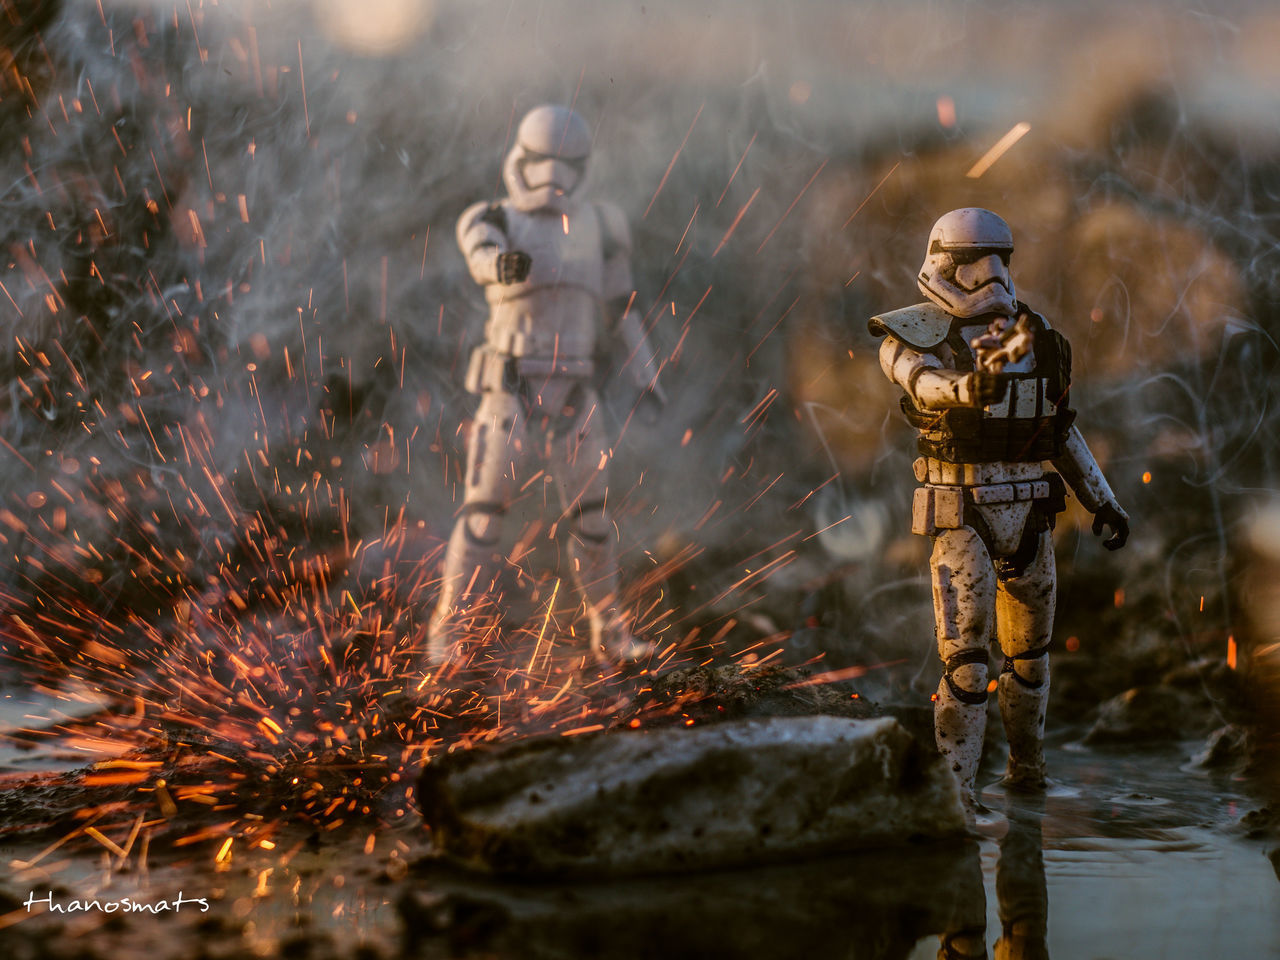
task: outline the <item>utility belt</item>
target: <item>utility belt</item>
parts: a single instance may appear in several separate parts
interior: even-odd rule
[[[1039,515],[1040,522],[1048,521],[1046,528],[1053,528],[1058,513],[1065,509],[1066,484],[1057,473],[1047,473],[1039,480],[969,486],[925,484],[914,491],[912,509],[912,534],[936,536],[939,530],[954,529],[967,526],[982,530],[987,527],[978,510],[979,507],[1030,500],[1033,514]]]
[[[591,357],[558,356],[515,356],[499,351],[487,343],[473,349],[464,383],[465,389],[474,394],[490,391],[515,392],[529,379],[556,377],[565,378],[590,378],[595,370]]]
[[[590,357],[595,351],[600,318],[599,297],[587,291],[564,283],[555,287],[536,290],[528,296],[509,299],[491,305],[491,314],[485,325],[485,344],[496,352],[516,357],[566,355],[580,357]]]
[[[518,357],[566,353],[573,354],[590,353],[594,348],[594,336],[591,331],[528,331],[515,328],[508,324],[491,323],[486,326],[486,340],[490,348],[500,353]]]
[[[905,396],[902,400],[902,409],[909,422],[924,434],[917,439],[917,449],[921,456],[951,463],[1036,462],[1056,459],[1061,453],[1075,414],[1073,410],[1060,408],[1051,415],[1035,417],[988,417],[979,409],[956,407],[939,412],[918,410]]]

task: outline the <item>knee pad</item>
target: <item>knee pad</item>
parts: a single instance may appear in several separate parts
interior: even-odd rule
[[[588,501],[573,504],[571,530],[574,536],[590,544],[602,544],[612,535],[612,527],[605,512],[605,500]]]
[[[1012,655],[1006,655],[1001,670],[1001,675],[1010,674],[1022,686],[1028,689],[1038,689],[1044,686],[1045,680],[1043,676],[1034,681],[1026,678],[1015,669],[1016,662],[1021,660],[1030,661],[1038,660],[1047,656],[1049,647],[1046,645],[1036,649]]]
[[[984,704],[988,699],[987,662],[989,657],[985,648],[969,648],[961,651],[947,658],[944,665],[943,678],[953,696],[962,703],[973,705]],[[965,672],[971,675],[970,680],[979,689],[965,689],[954,675],[958,671],[967,665],[976,668]]]
[[[468,541],[476,546],[491,547],[500,540],[500,522],[506,511],[501,504],[485,502],[465,504],[463,511],[464,532]]]

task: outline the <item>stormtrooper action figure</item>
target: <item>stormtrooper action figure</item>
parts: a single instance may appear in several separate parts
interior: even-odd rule
[[[617,319],[612,333],[622,339],[628,358],[624,371],[648,402],[661,403],[655,361],[639,316],[627,309],[632,298],[629,229],[620,209],[580,198],[592,137],[586,122],[575,112],[559,106],[539,106],[522,119],[502,170],[508,197],[468,207],[457,224],[457,239],[473,280],[483,287],[489,308],[484,341],[471,356],[465,387],[481,398],[467,446],[464,501],[445,554],[441,592],[429,626],[428,659],[433,666],[463,657],[468,615],[491,587],[501,564],[496,554],[504,515],[529,478],[523,466],[532,454],[543,459],[555,486],[568,530],[572,579],[587,609],[592,652],[600,663],[626,663],[643,656],[648,646],[633,638],[619,604],[619,576],[615,554],[616,529],[607,512],[609,444],[593,379],[604,310]]]
[[[917,284],[928,301],[871,318],[868,328],[883,340],[878,358],[887,377],[906,391],[900,404],[909,422],[919,431],[911,531],[934,538],[931,565],[936,637],[944,671],[934,702],[936,743],[959,779],[968,810],[975,811],[974,781],[982,752],[988,700],[988,643],[997,639],[1004,659],[996,686],[1009,746],[1007,785],[1040,790],[1045,784],[1043,737],[1049,686],[1048,652],[1056,599],[1056,574],[1051,532],[1068,487],[1094,516],[1093,533],[1111,528],[1105,547],[1119,550],[1128,538],[1128,519],[1076,426],[1069,404],[1070,348],[1064,337],[1016,298],[1008,267],[1013,248],[1012,231],[1002,218],[983,208],[962,208],[943,215],[933,227]]]

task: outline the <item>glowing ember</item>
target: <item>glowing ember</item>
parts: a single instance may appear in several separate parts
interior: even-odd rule
[[[949,129],[954,128],[956,121],[956,112],[954,100],[949,96],[944,95],[938,98],[936,105],[939,124],[945,128]]]

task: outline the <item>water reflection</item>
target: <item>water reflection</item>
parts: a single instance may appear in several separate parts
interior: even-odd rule
[[[420,870],[400,904],[407,956],[486,956],[532,958],[733,958],[786,957],[903,960],[914,956],[921,941],[945,935],[956,923],[981,935],[984,901],[979,844],[969,841],[837,857],[815,862],[686,876],[565,885],[499,883],[453,873],[436,866]]]
[[[996,887],[1001,934],[995,946],[995,960],[1048,960],[1047,940],[1048,896],[1043,853],[1043,798],[1037,798],[1034,808],[1009,808],[1009,831],[1000,842],[1000,851],[996,874]]]
[[[1047,960],[1048,896],[1043,849],[1044,797],[1030,797],[1017,804],[1007,806],[1007,832],[999,839],[995,881],[1000,934],[994,946],[994,960]],[[975,869],[965,871],[965,893],[945,932],[940,937],[939,960],[987,960],[987,911],[986,896],[980,864],[974,864]]]

